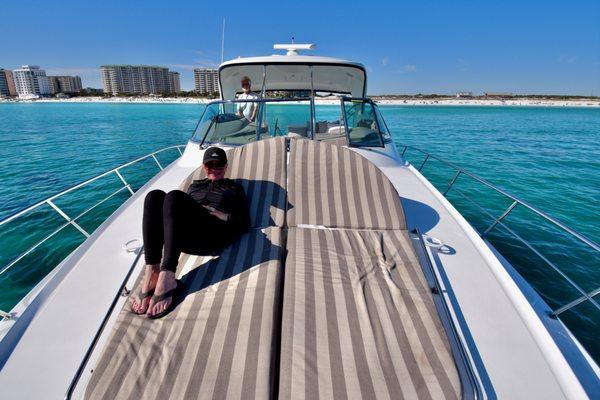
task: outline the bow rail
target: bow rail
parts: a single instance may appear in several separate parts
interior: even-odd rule
[[[152,158],[161,172],[164,169],[156,156],[158,154],[170,150],[175,149],[182,155],[182,149],[186,145],[176,145],[163,148],[109,170],[72,186],[13,214],[0,221],[0,227],[22,216],[24,216],[46,205],[63,218],[65,222],[50,233],[13,259],[8,263],[0,268],[0,277],[16,265],[24,258],[64,229],[70,225],[75,228],[87,239],[91,233],[84,229],[77,221],[82,217],[99,206],[125,190],[132,196],[135,192],[131,185],[126,180],[121,172],[122,169],[148,159]],[[63,196],[111,174],[115,174],[123,186],[114,191],[107,196],[93,204],[82,212],[73,217],[56,205],[55,200]],[[0,318],[11,318],[10,314],[0,310]]]
[[[403,149],[400,155],[404,158],[407,149],[416,150],[425,156],[417,170],[421,172],[429,159],[433,159],[442,163],[456,171],[442,195],[446,196],[451,189],[494,221],[479,234],[484,240],[488,234],[498,226],[502,228],[526,247],[557,273],[574,289],[580,294],[577,298],[552,310],[551,316],[556,318],[561,314],[582,303],[587,301],[600,311],[600,305],[594,297],[600,293],[600,286],[587,292],[538,249],[508,226],[502,222],[513,210],[519,206],[523,207],[537,215],[593,250],[596,255],[600,255],[600,247],[597,243],[523,200],[494,185],[488,181],[476,175],[449,161],[440,158],[414,146],[408,145],[400,145]],[[498,216],[494,216],[480,204],[469,196],[463,191],[453,186],[462,174],[482,184],[510,200],[511,204]]]

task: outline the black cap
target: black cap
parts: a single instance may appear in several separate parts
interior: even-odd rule
[[[206,150],[203,157],[203,164],[206,164],[207,162],[214,161],[220,162],[224,164],[228,163],[227,162],[227,159],[226,154],[224,150],[218,147],[211,147],[207,149]]]

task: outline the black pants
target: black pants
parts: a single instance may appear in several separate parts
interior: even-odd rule
[[[226,223],[211,214],[201,205],[185,192],[177,190],[166,193],[160,190],[153,190],[147,194],[145,199],[143,219],[143,234],[145,257],[146,264],[151,265],[161,264],[161,269],[175,272],[181,252],[199,255],[210,254],[221,249],[230,243],[232,235]]]

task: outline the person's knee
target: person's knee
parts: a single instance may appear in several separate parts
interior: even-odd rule
[[[186,202],[188,194],[180,190],[173,190],[166,194],[164,201],[164,212],[171,214],[176,211],[182,209],[182,205]]]
[[[174,202],[181,201],[181,199],[186,197],[189,195],[188,194],[180,190],[173,190],[166,194],[165,201]]]
[[[165,192],[157,189],[158,190],[153,190],[148,193],[145,198],[145,207],[151,207],[157,204],[162,206],[162,204],[165,198]]]

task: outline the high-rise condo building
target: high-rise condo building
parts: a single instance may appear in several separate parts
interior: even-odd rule
[[[218,70],[214,69],[202,69],[198,68],[194,70],[195,91],[199,93],[210,93],[219,92],[219,85]]]
[[[170,92],[173,93],[177,93],[181,92],[180,83],[180,74],[177,72],[169,72],[169,80]]]
[[[13,71],[13,75],[15,84],[16,91],[20,98],[34,98],[51,94],[51,90],[48,78],[44,70],[40,69],[39,66],[33,65],[23,65],[22,67]]]
[[[50,85],[52,94],[59,93],[63,93],[68,94],[77,93],[81,92],[82,88],[82,84],[80,76],[49,76],[48,78]]]
[[[105,65],[101,67],[101,71],[104,88],[104,92],[115,95],[120,94],[155,94],[170,93],[174,91],[170,83],[170,77],[168,68],[155,66],[137,65]]]
[[[13,77],[12,71],[0,68],[0,96],[15,96],[17,95]]]

